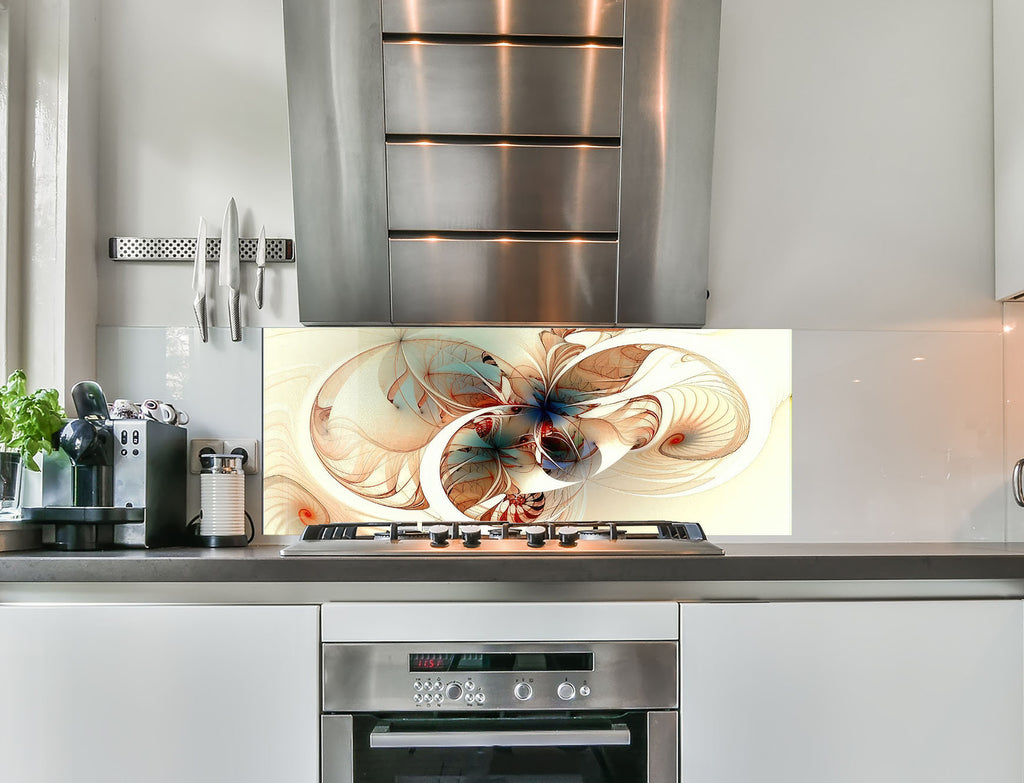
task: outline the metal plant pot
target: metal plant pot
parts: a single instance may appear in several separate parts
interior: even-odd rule
[[[20,516],[23,466],[20,452],[0,452],[0,518]]]

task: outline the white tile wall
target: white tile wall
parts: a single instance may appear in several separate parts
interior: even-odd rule
[[[1001,397],[1002,338],[1000,333],[908,332],[806,332],[794,332],[793,539],[804,541],[1003,541],[1005,484],[1002,452],[1003,412]]]
[[[1004,327],[1003,350],[1004,376],[1003,385],[1005,422],[1004,426],[1003,461],[1004,485],[1003,494],[1006,506],[1006,535],[1008,541],[1024,541],[1024,508],[1017,505],[1010,490],[1010,484],[1013,465],[1024,456],[1024,302],[1009,302],[1004,305]]]

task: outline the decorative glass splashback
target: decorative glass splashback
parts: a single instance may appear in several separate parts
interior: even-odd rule
[[[791,456],[791,332],[782,330],[698,331],[665,329],[505,328],[448,328],[332,328],[266,329],[264,337],[264,533],[295,534],[307,524],[346,520],[530,522],[582,520],[697,520],[709,534],[786,534],[790,532]]]

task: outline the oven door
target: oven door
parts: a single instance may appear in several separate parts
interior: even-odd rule
[[[678,783],[678,715],[675,711],[653,712],[638,711],[621,713],[527,714],[461,717],[430,717],[422,715],[324,715],[322,719],[322,767],[324,783]]]

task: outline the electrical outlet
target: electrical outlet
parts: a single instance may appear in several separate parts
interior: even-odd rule
[[[191,440],[189,446],[189,471],[193,474],[199,474],[201,470],[200,454],[204,453],[224,453],[225,443],[223,440],[213,439],[200,439],[196,438]]]
[[[259,442],[255,439],[227,438],[223,441],[224,453],[229,454],[243,454],[243,470],[245,474],[255,474],[259,472],[260,465]]]

